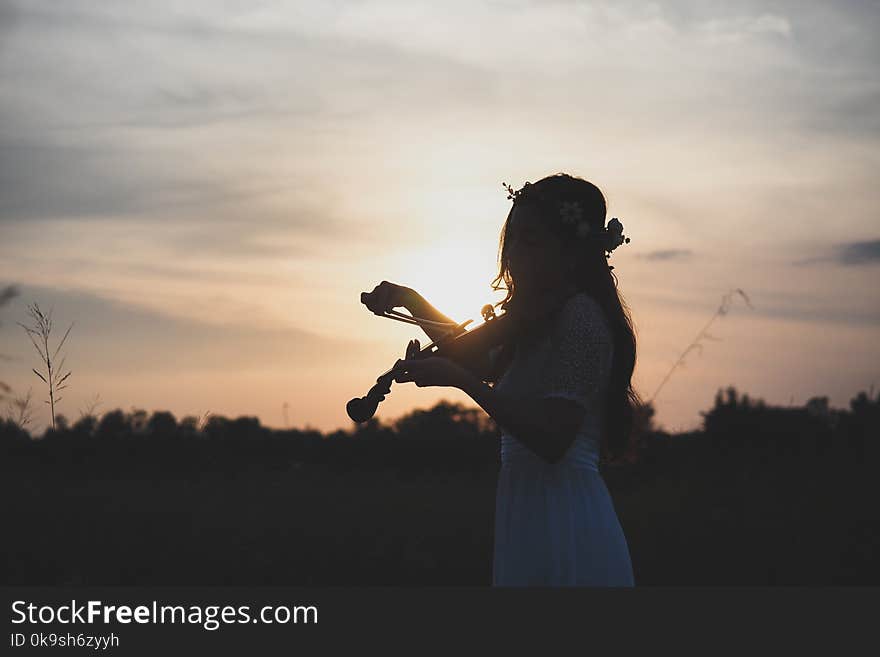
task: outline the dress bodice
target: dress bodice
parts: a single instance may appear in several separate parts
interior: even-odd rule
[[[574,466],[598,471],[601,423],[613,356],[613,337],[602,307],[586,292],[577,292],[568,299],[559,313],[541,335],[517,343],[512,361],[495,385],[497,391],[515,396],[559,397],[575,401],[586,411],[575,439],[561,460],[555,464],[549,464],[502,426],[501,431],[501,466],[542,467]]]

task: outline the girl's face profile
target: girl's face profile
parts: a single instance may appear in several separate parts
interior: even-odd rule
[[[564,258],[561,240],[542,223],[540,215],[533,207],[525,206],[514,206],[511,216],[507,236],[508,244],[509,269],[518,289],[526,291],[535,291],[564,284],[565,277],[563,272]]]

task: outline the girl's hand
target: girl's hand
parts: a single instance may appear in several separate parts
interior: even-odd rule
[[[400,370],[395,376],[394,381],[399,383],[404,382],[414,382],[419,387],[437,386],[461,388],[471,373],[450,359],[437,356],[432,356],[427,358],[413,359],[399,359],[394,367]]]
[[[370,310],[374,313],[380,315],[389,310],[399,307],[409,308],[412,304],[412,302],[419,294],[411,288],[386,281],[383,281],[374,288],[372,292],[361,292],[361,302]]]

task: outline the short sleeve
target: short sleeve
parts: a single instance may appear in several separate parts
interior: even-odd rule
[[[608,381],[613,353],[613,338],[605,319],[603,310],[593,298],[584,292],[579,292],[568,299],[555,319],[548,337],[546,356],[541,365],[537,386],[540,397],[557,397],[573,400],[586,409],[590,408],[591,400],[604,391]]]
[[[488,357],[490,368],[494,370],[497,364],[501,352],[503,348],[503,345],[497,345],[489,349],[488,353]]]
[[[498,362],[504,345],[497,345],[488,351],[488,368],[487,377],[489,377],[497,374],[496,370],[498,366]]]

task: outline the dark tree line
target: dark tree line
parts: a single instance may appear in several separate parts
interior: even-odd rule
[[[35,438],[9,421],[0,424],[0,505],[5,532],[2,581],[8,584],[89,584],[488,585],[491,581],[494,497],[499,456],[499,431],[481,410],[443,402],[385,424],[374,420],[346,431],[271,430],[252,417],[175,418],[171,413],[114,410],[99,417],[85,415],[72,425],[59,415],[54,428]],[[860,392],[846,409],[829,409],[826,398],[815,398],[802,407],[773,407],[730,388],[719,392],[699,431],[671,434],[653,426],[653,408],[640,408],[635,447],[626,462],[600,465],[628,540],[638,585],[763,584],[880,584],[880,481],[877,477],[880,396]]]
[[[277,430],[262,426],[256,417],[244,416],[232,419],[214,414],[202,425],[194,415],[177,420],[171,412],[115,409],[100,416],[85,415],[71,425],[62,414],[57,417],[57,427],[35,437],[8,419],[0,423],[0,444],[7,463],[31,464],[50,463],[101,467],[124,466],[177,470],[205,466],[233,467],[250,464],[279,467],[291,462],[316,463],[344,468],[406,467],[435,468],[443,471],[486,469],[498,465],[500,433],[492,420],[478,408],[442,401],[429,409],[417,409],[386,425],[375,418],[346,430],[324,433],[317,430]],[[734,465],[757,460],[766,464],[798,463],[805,459],[875,460],[880,439],[880,394],[860,392],[846,409],[830,409],[827,397],[815,397],[802,407],[771,406],[729,388],[716,394],[714,407],[704,413],[702,430],[674,435],[653,426],[654,409],[649,405],[638,410],[634,448],[626,461],[612,464],[615,469],[661,467],[675,468],[697,463]]]

